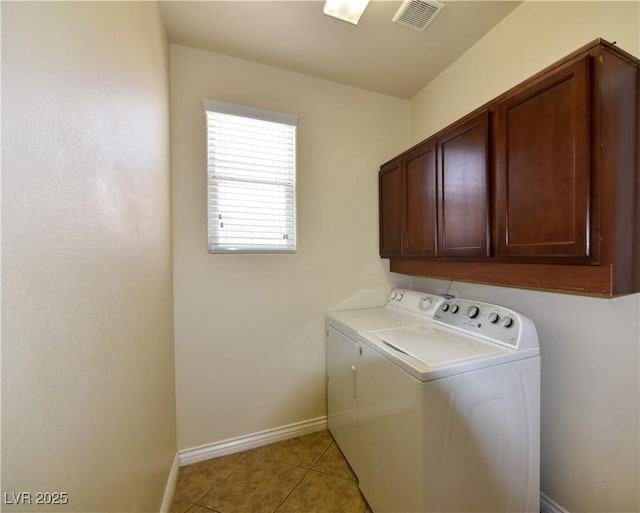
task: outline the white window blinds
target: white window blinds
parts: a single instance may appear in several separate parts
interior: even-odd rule
[[[296,252],[295,178],[296,174],[296,116],[210,100],[204,100],[207,123],[208,198],[208,246],[211,253],[229,252],[248,253]]]

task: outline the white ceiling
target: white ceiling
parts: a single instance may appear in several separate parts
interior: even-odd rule
[[[518,5],[519,1],[445,1],[445,7],[422,33],[390,21],[402,3],[398,1],[371,1],[357,26],[323,15],[323,1],[224,1],[209,1],[169,1],[159,2],[171,42],[278,67],[333,81],[402,98],[410,98],[469,48]]]

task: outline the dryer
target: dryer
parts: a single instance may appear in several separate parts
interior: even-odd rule
[[[403,289],[393,289],[385,305],[378,307],[337,311],[331,313],[327,319],[326,361],[327,369],[327,405],[329,430],[357,476],[360,472],[359,457],[361,445],[358,440],[358,414],[356,390],[358,380],[357,373],[363,350],[361,338],[368,331],[421,325],[431,319],[444,299],[436,295]]]
[[[359,480],[361,490],[375,513],[430,512],[539,512],[539,413],[540,365],[538,339],[533,322],[524,315],[505,307],[464,299],[445,300],[429,294],[395,290],[391,296],[407,298],[394,304],[391,298],[386,308],[332,313],[328,316],[327,360],[329,428]],[[408,315],[392,327],[379,320],[388,314],[389,304]],[[362,321],[369,316],[369,328]]]

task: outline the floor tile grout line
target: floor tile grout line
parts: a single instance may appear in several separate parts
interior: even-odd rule
[[[221,481],[224,481],[244,463],[248,457],[247,451],[241,451],[238,453],[231,453],[241,455],[236,463],[230,466],[228,470],[220,472],[223,476]],[[200,502],[213,490],[213,485],[208,485],[206,491],[201,495],[195,498],[191,498],[187,499],[182,497],[178,497],[192,504],[185,512],[193,508],[193,504],[207,509],[211,509],[204,505]],[[212,458],[181,467],[186,469],[187,467],[208,461],[223,458],[231,455],[227,455],[216,458]],[[177,497],[174,492],[174,498]]]
[[[311,471],[311,469],[306,469],[306,472],[290,491],[286,496],[277,506],[273,511],[273,513],[277,513],[280,508],[286,501],[294,492],[296,490]]]
[[[315,466],[329,450],[333,444],[335,444],[342,458],[346,462],[355,478],[355,483],[359,483],[359,481],[353,470],[337,445],[333,436],[329,433],[331,437],[331,442],[321,455],[317,459],[313,464],[310,469],[310,470],[327,475],[333,476],[353,482],[354,480],[329,472],[314,468]]]
[[[196,504],[194,503],[183,513],[188,513],[195,507],[203,508],[212,513],[221,513],[216,510],[213,510],[207,507],[200,504]]]
[[[226,482],[235,471],[241,468],[248,458],[248,455],[244,454],[242,458],[239,458],[239,462],[234,465],[228,470],[222,473],[221,483]],[[214,488],[213,484],[209,484],[207,488],[206,492],[194,501],[188,501],[193,503],[196,505],[210,510],[211,509],[200,502],[212,492]],[[215,509],[210,511],[216,511]]]
[[[327,452],[335,442],[332,436],[330,434],[331,440],[331,441],[324,450],[316,459],[312,464],[311,463],[310,469],[314,469],[313,468]]]
[[[335,477],[349,482],[358,484],[358,483],[357,476],[355,480],[350,478],[345,477],[337,474],[326,471],[321,470],[312,468],[313,469],[309,469],[310,472],[313,472],[332,477]]]
[[[193,501],[194,504],[209,509],[208,507],[203,505],[201,502],[214,488],[213,484],[209,484],[205,493],[197,498],[197,500]],[[226,481],[233,473],[237,469],[241,466],[238,464],[232,468],[234,469],[229,470],[225,472],[223,478],[222,476],[221,482]],[[247,458],[242,458],[242,462]]]
[[[189,503],[189,505],[183,513],[186,513],[193,508],[196,504],[190,501],[183,499],[179,499],[182,500],[185,502]],[[175,503],[175,498],[173,502],[172,500],[172,506],[174,501]]]
[[[336,478],[358,485],[358,491],[359,487],[357,480],[356,481],[339,476],[311,469],[308,469],[306,473],[302,477],[299,481],[292,489],[286,497],[281,501],[273,512],[273,513],[277,513],[282,506],[292,494],[296,491],[303,481],[309,474],[313,473],[318,474],[325,475]],[[368,502],[364,496],[360,490],[360,494],[363,499],[365,504],[362,513],[367,513],[369,506]]]
[[[333,438],[329,432],[330,441],[326,447],[319,455],[319,456],[314,459],[309,466],[304,465],[300,464],[292,463],[286,461],[280,460],[271,456],[265,455],[255,454],[252,456],[267,460],[290,465],[307,470],[312,470],[314,466],[315,466],[331,447],[335,442]],[[252,450],[246,451],[248,452]]]
[[[189,502],[191,502],[195,505],[201,506],[200,502],[204,497],[208,495],[212,488],[212,486],[208,486],[206,491],[201,495],[199,496],[194,500],[189,500]]]
[[[271,457],[258,455],[254,455],[253,457],[268,461],[291,466],[307,471],[313,470],[312,469],[312,467],[309,467],[304,465],[292,463],[275,458]]]

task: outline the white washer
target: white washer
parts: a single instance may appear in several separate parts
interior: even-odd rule
[[[357,475],[362,492],[375,513],[428,512],[539,512],[539,416],[540,364],[537,334],[533,323],[525,316],[507,308],[463,299],[447,301],[413,291],[402,291],[406,301],[390,302],[383,308],[331,313],[328,317],[327,359],[329,429]],[[396,325],[389,325],[390,308],[406,313]],[[418,305],[432,302],[424,312]]]

